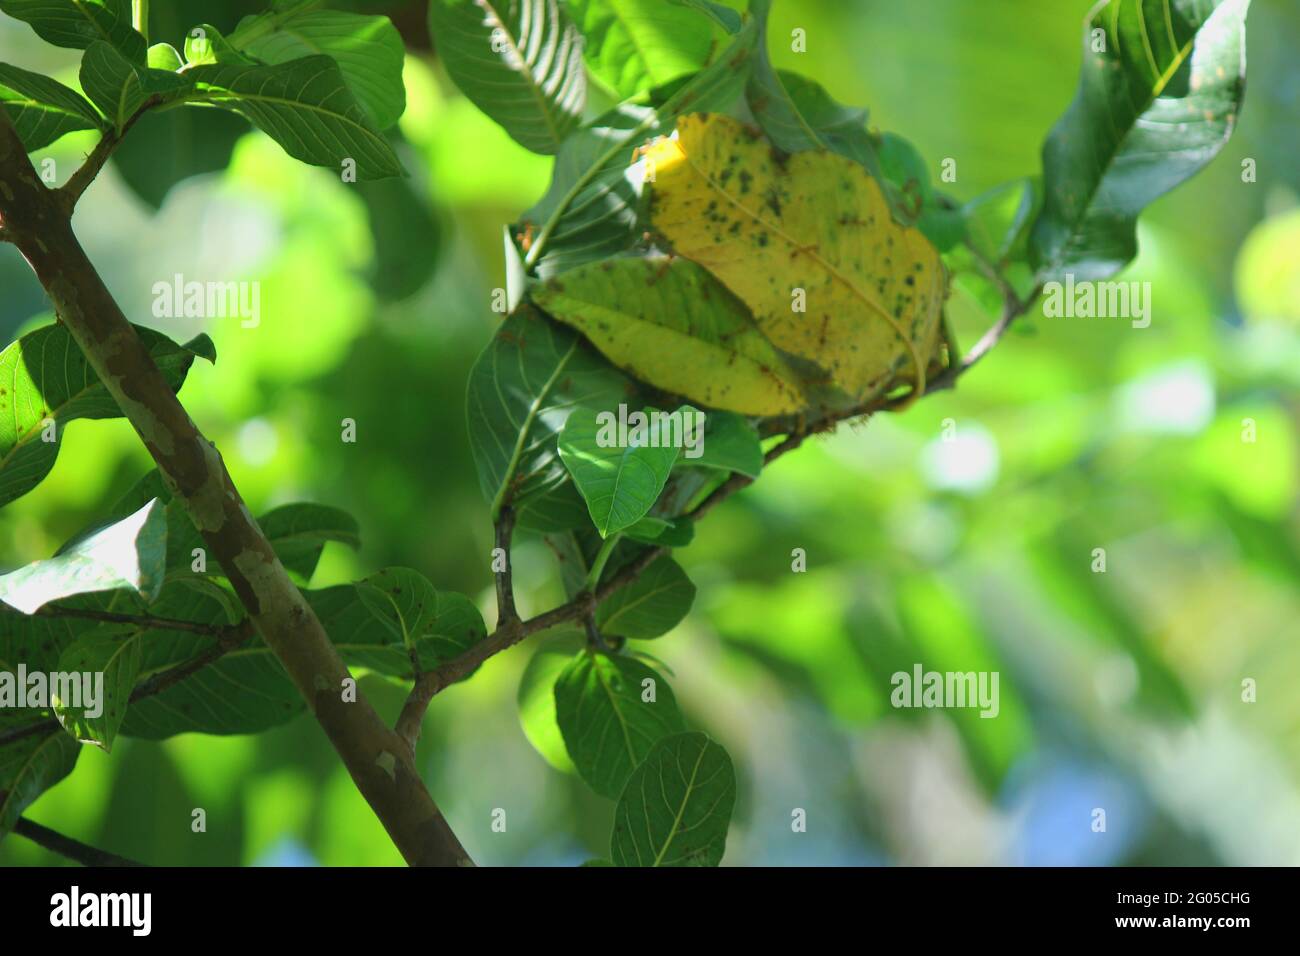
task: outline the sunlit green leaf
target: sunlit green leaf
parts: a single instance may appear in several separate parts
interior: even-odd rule
[[[43,148],[69,132],[101,127],[103,121],[92,105],[79,94],[49,77],[0,63],[0,105],[8,114],[26,149],[30,152]]]
[[[609,427],[601,422],[601,412],[588,408],[577,408],[568,418],[558,440],[560,458],[587,503],[592,520],[602,536],[606,537],[633,525],[648,513],[662,491],[679,451],[678,447],[661,445],[649,428],[629,431],[626,444],[620,444],[616,429],[611,440]],[[616,416],[616,412],[605,410],[602,414]]]
[[[37,329],[9,345],[0,355],[0,426],[0,506],[32,490],[48,473],[55,461],[66,423],[78,418],[96,419],[121,417],[121,411],[88,364],[62,323]],[[178,390],[196,355],[213,355],[211,341],[203,334],[181,347],[153,330],[137,327],[138,333],[171,386]]]
[[[708,19],[689,7],[665,4],[662,0],[570,0],[569,7],[585,39],[585,58],[594,73],[623,97],[630,97],[702,68],[713,51],[713,32]]]
[[[80,74],[81,85],[89,97],[120,133],[135,115],[148,104],[161,104],[186,94],[193,86],[188,77],[134,63],[107,42],[95,42],[87,49],[82,62]]]
[[[405,107],[405,88],[401,79],[405,52],[401,36],[387,17],[328,10],[307,10],[288,17],[271,13],[247,19],[241,23],[233,37],[253,37],[240,45],[243,51],[265,63],[280,64],[316,54],[327,54],[337,62],[347,84],[376,127],[382,131],[397,122]]]
[[[165,577],[167,545],[167,528],[164,504],[157,499],[125,519],[84,539],[55,557],[37,562],[0,577],[0,601],[29,615],[49,603],[71,595],[130,588],[149,601],[157,595]]]

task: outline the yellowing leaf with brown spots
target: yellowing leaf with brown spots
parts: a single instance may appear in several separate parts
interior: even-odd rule
[[[801,410],[805,404],[796,378],[777,351],[755,325],[743,305],[701,267],[681,257],[620,258],[581,266],[533,290],[534,301],[557,320],[578,329],[614,364],[651,385],[712,408],[760,416],[787,414]]]
[[[896,224],[878,185],[858,163],[830,152],[808,151],[786,157],[774,151],[756,131],[725,115],[693,114],[678,120],[676,139],[662,139],[646,150],[652,226],[683,256],[705,267],[751,309],[757,326],[776,347],[817,364],[835,385],[857,399],[907,381],[924,386],[924,371],[938,347],[947,279],[939,254],[918,230]]]

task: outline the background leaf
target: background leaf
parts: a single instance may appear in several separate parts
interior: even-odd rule
[[[611,840],[611,859],[618,866],[716,866],[721,861],[736,794],[736,780],[731,761],[725,750],[700,732],[677,734],[660,740],[630,777],[616,807],[614,828]]]
[[[430,0],[430,25],[436,48],[451,77],[464,94],[522,145],[537,153],[554,154],[578,122],[586,101],[586,75],[583,63],[583,37],[566,14],[559,0]]]
[[[571,662],[555,683],[556,716],[569,754],[580,775],[600,795],[617,799],[631,773],[659,739],[682,730],[684,723],[668,683],[654,670],[632,658],[582,651]],[[655,701],[644,701],[642,681],[654,680]]]
[[[585,58],[592,72],[623,97],[632,97],[699,69],[707,63],[714,50],[713,32],[709,20],[696,11],[657,0],[569,0],[568,5],[585,40]]]
[[[45,791],[71,773],[82,748],[72,737],[59,729],[46,734],[29,736],[0,747],[0,841],[8,834],[26,809]],[[31,722],[20,715],[31,711],[17,711],[0,709],[0,732]]]

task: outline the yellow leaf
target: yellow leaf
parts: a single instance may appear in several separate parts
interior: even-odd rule
[[[681,257],[630,257],[582,265],[533,290],[534,301],[553,317],[581,331],[610,361],[648,384],[716,409],[766,417],[800,411],[805,404],[797,378],[777,351],[754,324],[743,305],[701,267]]]
[[[879,186],[858,163],[830,152],[811,151],[783,157],[753,130],[728,116],[696,113],[679,119],[675,139],[662,139],[645,149],[652,226],[683,256],[704,266],[750,308],[760,329],[779,349],[817,364],[835,385],[858,400],[910,380],[914,397],[924,392],[925,368],[938,348],[947,278],[939,253],[917,229],[896,224]]]

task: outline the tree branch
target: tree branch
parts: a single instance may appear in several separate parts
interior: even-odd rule
[[[89,867],[142,867],[144,864],[89,846],[25,818],[20,818],[13,827],[13,833],[24,837],[45,849]]]
[[[486,661],[530,636],[576,620],[590,622],[597,606],[615,592],[637,580],[648,567],[672,549],[660,546],[645,550],[594,591],[590,587],[566,603],[536,617],[499,629],[455,658],[418,677],[399,718],[398,726],[408,740],[418,739],[420,724],[433,697],[455,682],[463,679]],[[926,394],[950,388],[1000,341],[1013,322],[1028,311],[1041,288],[1037,288],[1026,300],[1019,299],[1009,285],[999,276],[999,286],[1007,299],[1001,317],[962,359],[953,363],[929,383]],[[909,404],[910,392],[899,397],[879,396],[855,408],[789,427],[783,440],[764,454],[764,467],[801,446],[812,434],[833,430],[841,422],[885,411],[898,410]],[[688,516],[697,522],[732,495],[756,480],[737,472],[716,488]]]
[[[44,187],[33,168],[7,114],[0,110],[0,216],[54,304],[55,310],[157,463],[167,486],[183,503],[268,646],[275,652],[366,799],[409,864],[416,865],[473,865],[422,782],[405,742],[383,722],[360,692],[354,702],[344,701],[342,690],[350,675],[317,617],[290,578],[242,500],[217,450],[197,429],[85,253],[72,229],[66,201]]]
[[[144,630],[172,630],[218,637],[241,625],[214,625],[185,620],[84,609],[66,608],[55,605],[49,605],[36,612],[36,616],[63,619],[79,619],[132,625]]]

